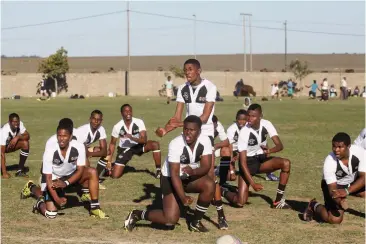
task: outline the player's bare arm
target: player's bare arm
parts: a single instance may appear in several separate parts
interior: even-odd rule
[[[126,134],[125,137],[128,138],[133,141],[137,142],[139,144],[146,144],[147,142],[147,135],[146,131],[140,131],[139,136],[139,138],[134,137],[130,134]]]
[[[180,163],[170,163],[170,171],[172,183],[175,190],[178,196],[182,202],[185,206],[190,205],[193,201],[194,200],[190,197],[186,196],[183,187],[182,182],[180,176]]]
[[[247,165],[247,159],[246,152],[245,150],[241,152],[240,153],[240,164],[244,172],[245,177],[249,183],[255,191],[261,191],[263,188],[264,187],[260,184],[255,183],[251,175]]]
[[[279,152],[283,150],[283,146],[282,142],[279,137],[279,136],[276,135],[271,138],[273,142],[275,145],[275,146],[269,149],[265,149],[264,152],[264,153],[268,155],[270,154]]]
[[[5,147],[3,144],[1,147],[1,166],[2,174],[2,178],[9,178],[10,176],[11,175],[7,173],[6,168],[6,164],[5,151]]]
[[[214,147],[215,150],[225,147],[230,147],[230,144],[228,139],[223,140],[225,141],[221,141],[215,144]]]
[[[58,195],[54,187],[53,188],[52,175],[50,174],[45,174],[46,178],[46,180],[47,188],[52,197],[56,203],[57,205],[62,206],[63,204],[62,200]]]
[[[344,198],[348,196],[350,194],[356,192],[361,189],[365,187],[365,173],[363,172],[359,172],[359,175],[356,181],[350,185],[350,186],[347,190],[345,189],[336,189],[332,191],[332,197],[337,199],[338,198]]]
[[[87,150],[86,150],[88,158],[89,157],[102,157],[107,156],[108,152],[107,148],[107,144],[106,139],[101,139],[103,140],[99,140],[99,150],[91,152],[90,152]]]
[[[29,131],[25,131],[23,134],[15,136],[10,142],[8,146],[9,149],[13,149],[19,140],[24,140],[26,141],[30,139],[30,136],[28,132]]]
[[[108,153],[108,154],[112,160],[112,158],[115,150],[116,143],[118,138],[116,138],[112,136],[111,139],[109,146]]]
[[[201,177],[208,174],[209,171],[211,167],[211,162],[212,154],[208,154],[210,155],[205,155],[201,156],[200,165],[200,167],[195,169],[192,169],[192,168],[188,166],[181,170],[191,176]]]
[[[201,114],[200,118],[203,124],[207,123],[208,120],[215,104],[215,102],[206,102],[204,108],[202,115]]]

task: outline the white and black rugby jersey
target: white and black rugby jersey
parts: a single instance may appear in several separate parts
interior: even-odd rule
[[[275,128],[271,122],[269,120],[261,119],[259,129],[255,131],[260,135],[261,144],[262,146],[266,146],[267,144],[267,137],[269,134],[269,138],[271,138],[274,136],[278,136],[278,134]]]
[[[360,147],[353,144],[350,148],[350,152],[349,156],[348,167],[344,165],[341,161],[337,159],[334,153],[332,152],[327,156],[324,162],[323,173],[323,178],[327,184],[337,183],[339,185],[348,185],[354,182],[357,172],[365,172],[366,168],[365,158],[366,156],[366,151]]]
[[[214,139],[218,136],[221,142],[222,141],[223,141],[227,139],[228,137],[222,124],[218,121],[217,123],[217,127],[214,131]]]
[[[170,170],[169,165],[172,163],[180,163],[181,169],[188,165],[193,169],[200,167],[201,156],[208,155],[212,154],[212,146],[211,141],[208,136],[200,135],[196,142],[193,152],[186,142],[183,135],[182,133],[170,142],[168,151],[168,155],[163,165],[162,170],[162,175],[170,178]],[[180,175],[182,175],[182,171],[180,171]]]
[[[210,81],[204,78],[199,85],[194,89],[189,82],[187,82],[179,86],[176,101],[186,104],[186,117],[190,115],[195,115],[199,117],[203,114],[204,107],[206,102],[215,102],[216,98],[217,89],[215,85]],[[203,124],[201,128],[201,134],[214,137],[214,128],[212,119],[213,113],[214,115],[215,106],[214,106],[210,115],[208,119],[207,123]]]
[[[54,134],[54,135],[50,137],[47,141],[45,146],[45,150],[47,150],[48,146],[52,145],[56,143],[57,145],[58,141],[57,138],[57,134]],[[72,140],[76,140],[78,141],[77,135],[78,133],[76,128],[73,128],[73,131]]]
[[[10,127],[10,124],[8,123],[4,124],[1,129],[1,145],[5,146],[9,144],[10,142],[15,136],[22,135],[26,130],[22,121],[20,121],[19,127],[13,132]]]
[[[103,126],[101,126],[96,130],[94,134],[93,133],[91,128],[90,123],[88,123],[77,128],[77,133],[72,133],[76,135],[78,141],[84,143],[84,145],[89,146],[95,142],[101,140],[105,139],[107,138],[105,130]]]
[[[129,148],[134,146],[138,144],[138,143],[127,138],[123,138],[123,136],[127,134],[131,134],[133,137],[138,138],[140,137],[140,132],[145,131],[146,131],[146,128],[144,123],[143,120],[136,118],[133,117],[130,125],[128,129],[127,126],[126,126],[123,119],[116,124],[113,128],[112,132],[112,136],[116,138],[119,138],[119,147],[125,148]]]
[[[364,128],[354,142],[354,145],[357,145],[361,147],[366,150],[366,128]]]
[[[243,128],[239,128],[238,124],[235,121],[227,130],[228,140],[229,138],[229,143],[232,144],[233,148],[233,151],[237,151],[238,149],[238,145],[237,147],[238,141],[238,139],[240,131]]]
[[[75,141],[77,140],[72,140],[69,144],[66,154],[65,159],[62,155],[58,143],[51,143],[44,153],[43,158],[42,174],[53,174],[53,179],[58,178],[72,174],[76,170],[77,166],[85,166],[86,156],[85,147],[82,143]]]

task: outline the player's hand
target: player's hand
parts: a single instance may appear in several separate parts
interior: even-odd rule
[[[17,143],[19,139],[19,137],[17,136],[13,138],[10,142],[8,146],[8,149],[14,149],[16,144],[17,144]]]
[[[60,199],[61,201],[59,206],[62,208],[66,206],[65,205],[67,204],[67,198],[65,197],[61,197]]]
[[[182,202],[184,206],[188,206],[192,204],[193,202],[193,198],[189,196],[185,196],[185,197],[182,201]]]
[[[2,179],[7,179],[11,178],[11,175],[10,174],[6,172],[6,174],[5,172],[2,176]]]
[[[127,132],[124,136],[124,138],[128,138],[128,139],[132,140],[132,135],[131,134],[127,134]]]
[[[345,189],[335,189],[337,190],[333,190],[333,194],[332,197],[333,199],[338,198],[343,198],[347,197],[348,194],[347,193]]]
[[[231,170],[234,172],[232,173],[230,173],[230,181],[235,181],[236,179],[236,177],[235,170]]]
[[[182,172],[188,174],[188,176],[192,176],[194,172],[192,168],[189,166],[185,166],[187,167],[182,168]]]
[[[234,156],[230,159],[232,160],[230,161],[235,163],[238,159],[238,154],[237,156]]]
[[[66,187],[67,186],[65,182],[60,180],[61,179],[58,179],[52,182],[52,187],[55,189],[61,188],[61,189]]]
[[[263,190],[264,186],[263,188],[263,185],[255,183],[252,185],[252,188],[257,192]]]
[[[162,137],[167,133],[165,129],[160,127],[158,127],[155,132],[155,133],[158,137]]]
[[[182,122],[178,120],[174,117],[173,117],[169,120],[168,125],[169,125],[175,128],[180,127],[181,123]]]

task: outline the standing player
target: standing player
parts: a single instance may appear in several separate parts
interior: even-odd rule
[[[6,167],[6,161],[5,154],[8,153],[14,152],[20,149],[19,164],[18,169],[15,176],[20,177],[28,177],[25,171],[24,166],[28,157],[29,153],[29,144],[30,136],[23,123],[20,119],[19,115],[15,113],[11,113],[8,118],[9,118],[8,123],[2,126],[1,131],[1,162],[2,178],[7,179],[11,177],[9,173],[7,172]]]
[[[214,112],[217,88],[211,81],[201,78],[201,66],[198,60],[194,59],[188,59],[184,64],[184,71],[187,82],[179,87],[177,95],[177,104],[175,114],[173,118],[171,118],[164,128],[159,128],[156,130],[156,134],[161,137],[178,127],[183,127],[182,119],[182,115],[185,105],[186,107],[186,116],[195,115],[199,117],[202,121],[202,135],[209,136],[212,143],[212,147],[214,147],[214,128],[212,119]],[[218,214],[219,229],[227,229],[228,225],[224,213],[223,209],[221,193],[219,184],[217,182],[216,187],[214,201]],[[213,154],[212,159],[212,167],[210,171],[210,175],[213,179],[215,178],[214,167],[214,163],[215,159]]]
[[[171,80],[171,76],[169,76],[168,75],[167,80],[165,83],[166,92],[167,96],[167,104],[169,104],[171,100],[171,98],[173,95],[173,81]]]
[[[223,195],[228,201],[240,207],[244,206],[248,199],[249,185],[252,186],[255,191],[259,191],[263,189],[263,186],[254,182],[252,175],[260,173],[271,173],[281,168],[280,178],[276,197],[272,205],[272,208],[283,209],[287,209],[291,207],[285,202],[284,193],[289,176],[291,163],[288,159],[277,157],[271,157],[270,154],[278,152],[283,149],[282,143],[274,127],[269,121],[262,119],[262,110],[260,104],[252,104],[248,109],[248,124],[240,132],[238,140],[238,148],[240,164],[239,165],[240,177],[242,177],[241,186],[239,184],[239,192],[235,193],[229,192],[224,190]],[[261,143],[266,134],[269,134],[275,145],[273,148],[268,149],[264,149],[261,147]]]
[[[305,221],[312,221],[314,213],[324,221],[331,224],[339,224],[343,221],[344,211],[346,208],[346,197],[351,194],[353,194],[365,198],[365,178],[366,164],[365,160],[366,156],[366,152],[361,147],[354,145],[351,146],[351,140],[348,134],[341,132],[335,135],[332,140],[332,151],[325,159],[323,170],[323,179],[321,183],[325,204],[323,205],[317,202],[316,199],[312,199],[309,204],[303,215]],[[356,177],[358,173],[358,179]]]
[[[134,210],[130,212],[125,221],[124,228],[129,231],[132,231],[138,221],[143,220],[147,220],[155,223],[173,226],[178,222],[180,215],[180,206],[187,206],[193,203],[193,198],[184,193],[199,193],[193,221],[189,223],[190,230],[198,232],[209,232],[201,222],[201,220],[208,208],[213,197],[215,188],[215,183],[208,174],[211,168],[212,152],[212,147],[209,137],[201,135],[201,128],[202,122],[199,117],[192,115],[184,119],[183,133],[171,141],[169,145],[168,155],[162,169],[161,187],[163,198],[163,210]]]
[[[143,154],[148,152],[153,151],[153,157],[155,162],[156,170],[156,178],[160,178],[161,172],[161,154],[160,147],[159,143],[155,141],[147,140],[147,136],[146,129],[144,122],[140,119],[133,117],[132,112],[132,106],[128,104],[122,105],[120,110],[122,116],[122,120],[120,121],[113,127],[111,140],[109,146],[109,155],[112,160],[117,140],[118,140],[117,154],[115,162],[112,165],[112,171],[110,176],[113,178],[120,178],[123,174],[124,169],[127,163],[132,159],[133,155],[141,156]],[[98,174],[101,174],[101,167],[99,167]]]
[[[366,150],[366,128],[364,128],[360,133],[358,137],[356,139],[353,144],[356,145],[360,146],[361,147]]]
[[[36,205],[36,209],[47,218],[55,218],[57,215],[57,209],[66,206],[67,200],[64,195],[64,189],[72,185],[80,184],[84,193],[82,197],[81,196],[82,201],[90,200],[90,215],[96,217],[103,219],[108,217],[100,208],[98,197],[99,196],[98,187],[98,176],[96,170],[92,168],[85,168],[85,147],[82,143],[72,140],[73,128],[70,126],[59,125],[57,128],[57,143],[49,143],[47,148],[43,156],[43,161],[42,172],[46,178],[46,190],[43,192],[44,200],[40,197]],[[30,184],[30,192],[39,191],[34,185]]]

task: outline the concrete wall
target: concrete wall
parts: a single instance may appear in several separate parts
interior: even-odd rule
[[[60,96],[69,96],[72,94],[88,94],[91,96],[106,96],[110,91],[121,95],[125,94],[125,72],[118,72],[116,73],[103,73],[95,74],[71,73],[67,75],[67,82],[69,86],[69,91],[61,93]],[[290,73],[275,72],[271,73],[257,72],[250,72],[246,73],[240,72],[204,72],[202,75],[216,84],[220,93],[224,96],[228,95],[231,96],[236,82],[242,77],[245,83],[253,86],[258,96],[269,95],[271,89],[270,84],[276,81],[285,80],[294,76]],[[19,74],[1,76],[1,97],[8,97],[17,94],[25,97],[36,96],[36,87],[41,78],[41,74],[29,73],[17,73]],[[164,72],[153,71],[151,72],[137,71],[130,74],[130,79],[129,94],[133,96],[158,96],[158,91],[164,83],[167,74]],[[346,75],[349,87],[354,88],[357,84],[361,90],[365,83],[365,73],[359,73],[342,74],[336,73],[312,73],[303,80],[304,84],[310,85],[315,78],[319,83],[324,77],[328,77],[329,85],[334,84],[338,90],[341,76]],[[173,78],[175,85],[183,84],[184,79]],[[300,95],[307,95],[309,89],[305,88]]]

